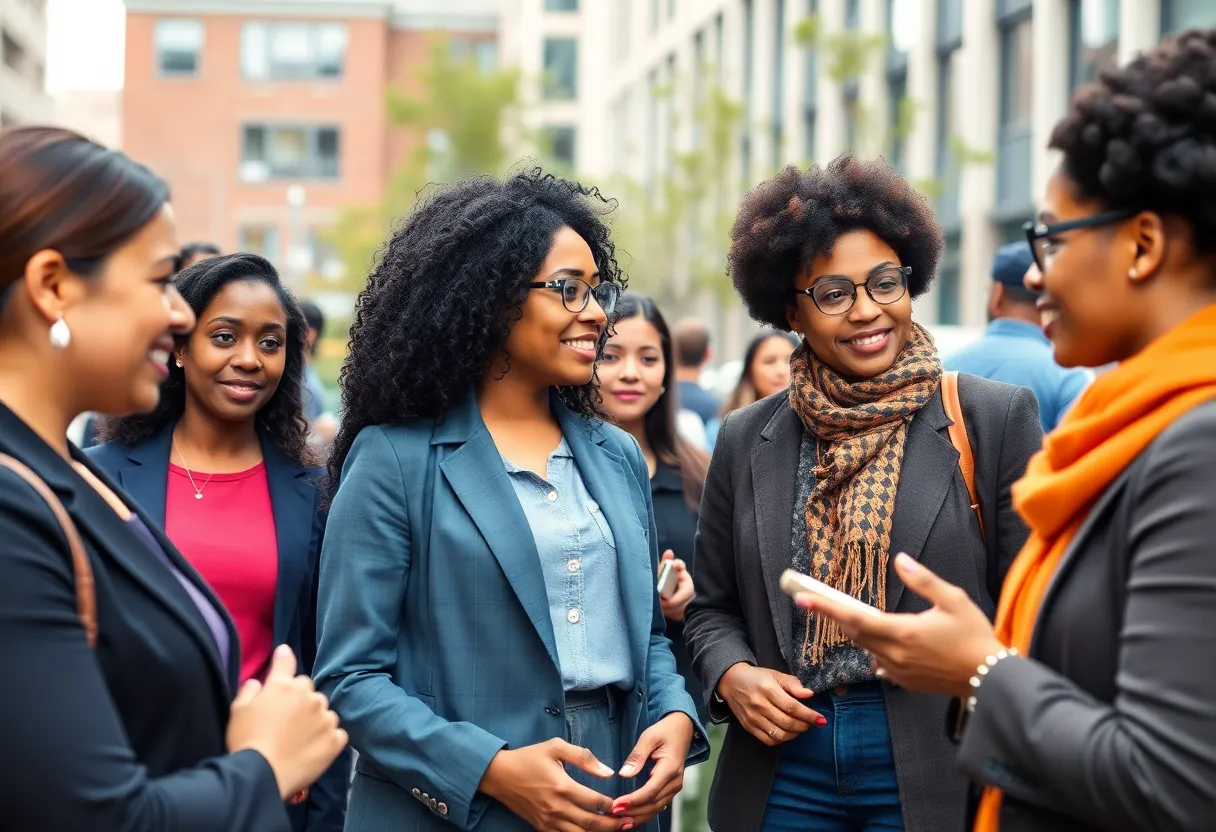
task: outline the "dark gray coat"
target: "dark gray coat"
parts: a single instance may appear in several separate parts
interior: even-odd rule
[[[778,587],[780,573],[789,566],[799,450],[804,428],[783,393],[728,415],[720,428],[704,494],[696,546],[697,596],[687,611],[685,637],[709,696],[728,667],[742,661],[789,673],[793,639],[792,602]],[[984,543],[947,429],[951,423],[937,394],[910,422],[892,523],[891,553],[906,552],[948,581],[963,588],[991,617],[1005,572],[1026,539],[1027,530],[1012,508],[1010,489],[1043,439],[1034,395],[1029,390],[962,374],[959,395],[976,463],[976,479],[988,540]],[[949,699],[894,688],[884,686],[906,832],[950,832],[963,829],[968,784],[955,768],[956,751],[945,730]],[[780,752],[757,741],[732,719],[713,785],[709,819],[714,832],[753,832],[760,826]],[[915,613],[929,606],[890,570],[887,580],[887,609]],[[721,721],[732,717],[726,707],[711,700],[711,716]]]
[[[1039,613],[1031,659],[1006,659],[987,676],[961,742],[959,760],[968,777],[1005,790],[1000,832],[1193,832],[1216,829],[1216,401],[1186,413],[1147,448],[1095,505],[1059,568]]]

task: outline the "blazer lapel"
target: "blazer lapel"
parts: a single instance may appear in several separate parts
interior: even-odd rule
[[[901,552],[919,560],[931,529],[944,503],[958,468],[959,455],[943,431],[952,423],[946,415],[939,391],[916,415],[909,424],[893,515],[887,581],[887,611],[896,611],[905,587],[894,566],[894,557]]]
[[[167,483],[173,429],[171,425],[146,440],[130,448],[127,455],[127,463],[120,468],[116,475],[120,485],[133,499],[158,529],[164,529],[166,522]]]
[[[267,435],[261,437],[276,536],[278,567],[276,586],[274,621],[274,639],[276,644],[287,642],[299,604],[303,581],[307,573],[311,555],[310,547],[316,511],[314,485],[308,481],[308,469],[287,457]]]
[[[642,517],[646,512],[637,508],[631,495],[642,494],[649,484],[638,483],[636,476],[627,471],[627,461],[603,445],[604,437],[602,431],[592,429],[563,405],[556,403],[554,407],[562,426],[563,434],[573,454],[584,484],[605,515],[617,546],[618,574],[634,659],[635,667],[644,667],[653,615],[653,599],[656,592],[654,580],[648,524]],[[629,603],[628,599],[646,598],[647,604]]]
[[[798,416],[789,406],[781,406],[761,433],[761,442],[756,446],[751,459],[752,481],[761,567],[779,645],[783,656],[788,664],[792,648],[792,601],[779,588],[780,576],[792,563],[792,537],[800,448],[804,429]]]
[[[85,489],[77,498],[81,513],[87,515],[89,522],[82,532],[91,535],[98,547],[105,550],[113,560],[174,615],[199,643],[208,659],[221,695],[220,702],[230,701],[239,666],[239,642],[223,604],[163,533],[161,525],[132,498],[126,503],[148,527],[173,565],[205,595],[224,620],[229,639],[228,665],[222,665],[215,639],[197,607],[175,576],[165,568],[132,530],[92,489]],[[86,466],[104,483],[123,497],[123,489],[114,484],[107,475],[82,453],[74,452],[75,458]],[[162,500],[160,512],[163,518],[164,510]]]
[[[437,426],[431,444],[458,444],[439,464],[440,469],[457,497],[487,543],[541,639],[555,667],[560,667],[544,578],[532,531],[510,481],[499,452],[481,418],[471,389],[461,402],[454,404],[443,423]]]

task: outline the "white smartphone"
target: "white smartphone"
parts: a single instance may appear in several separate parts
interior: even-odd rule
[[[675,571],[673,561],[668,560],[663,562],[659,572],[656,586],[659,596],[664,599],[668,598],[674,593],[678,583],[678,576]]]
[[[844,605],[854,610],[873,615],[880,613],[878,609],[838,590],[818,580],[792,569],[786,569],[780,579],[780,589],[791,597],[803,592],[817,595],[828,598]]]

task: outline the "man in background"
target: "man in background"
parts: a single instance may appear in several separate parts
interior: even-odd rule
[[[1094,377],[1087,369],[1065,369],[1055,362],[1051,343],[1043,333],[1036,304],[1039,295],[1025,288],[1023,280],[1028,270],[1035,267],[1031,250],[1027,243],[1019,242],[1001,246],[994,259],[988,309],[990,324],[981,339],[951,356],[944,362],[945,368],[1030,388],[1037,398],[1044,432],[1051,431]]]
[[[182,247],[178,259],[178,271],[184,269],[209,258],[221,255],[222,251],[217,245],[209,242],[191,242]]]
[[[328,446],[336,432],[337,426],[336,420],[327,410],[327,391],[315,369],[314,361],[324,329],[324,316],[322,310],[312,301],[302,300],[300,306],[308,326],[302,395],[304,414],[311,428],[314,442],[321,446]]]
[[[673,328],[673,345],[676,362],[676,374],[679,408],[694,412],[704,424],[717,417],[722,405],[720,400],[700,386],[702,372],[710,357],[710,337],[708,329],[701,320],[693,318],[682,318],[676,322]]]

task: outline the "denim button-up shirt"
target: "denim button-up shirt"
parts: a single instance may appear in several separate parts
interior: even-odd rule
[[[504,464],[532,531],[543,572],[565,691],[591,690],[610,685],[630,688],[634,681],[625,614],[619,579],[615,540],[604,514],[587,490],[565,439],[547,459],[547,480],[530,471],[517,468],[504,457]]]

